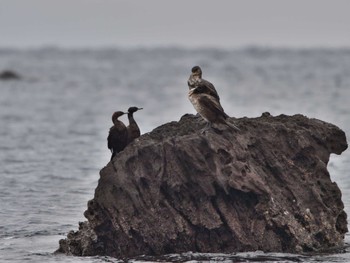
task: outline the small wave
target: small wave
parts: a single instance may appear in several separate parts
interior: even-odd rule
[[[6,236],[8,237],[4,237],[1,239],[6,240],[10,240],[16,238],[13,236]]]
[[[270,253],[266,253],[258,251],[257,252],[237,253],[232,254],[216,253],[194,253],[190,252],[179,254],[171,254],[157,257],[145,256],[141,256],[134,259],[134,262],[198,262],[287,262],[303,262],[309,257],[305,256],[296,254]]]

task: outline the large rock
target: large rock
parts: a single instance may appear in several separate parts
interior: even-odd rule
[[[132,143],[100,172],[100,178],[93,200],[89,201],[85,216],[89,221],[80,224],[79,232],[71,231],[66,239],[60,241],[59,252],[76,255],[107,255],[117,257],[129,257],[142,254],[155,255],[188,251],[205,252],[230,252],[260,250],[282,252],[296,252],[319,251],[343,245],[344,235],[347,231],[347,218],[341,198],[341,193],[336,183],[332,182],[326,167],[331,153],[340,154],[347,148],[345,133],[334,125],[315,119],[310,119],[301,115],[289,116],[282,115],[274,117],[266,113],[258,118],[242,118],[234,121],[241,131],[234,131],[226,127],[200,134],[200,130],[205,124],[200,116],[184,115],[179,122],[171,122],[159,127]]]

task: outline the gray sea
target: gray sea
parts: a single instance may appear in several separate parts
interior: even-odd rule
[[[193,50],[176,48],[138,49],[65,50],[57,48],[45,48],[25,50],[0,49],[0,71],[7,69],[16,71],[22,78],[18,80],[0,81],[0,262],[118,262],[117,259],[105,257],[72,257],[52,254],[58,247],[58,242],[71,230],[78,230],[78,221],[84,221],[83,213],[88,200],[92,199],[99,177],[99,170],[107,164],[110,158],[106,140],[113,112],[133,106],[144,107],[134,115],[144,134],[166,122],[179,120],[182,115],[195,112],[187,97],[187,80],[193,65],[201,65],[203,72],[203,77],[213,83],[220,94],[222,105],[228,114],[235,117],[256,117],[267,111],[273,115],[286,114],[291,115],[299,113],[333,123],[350,135],[350,49],[280,49],[250,47],[230,50],[206,49]],[[213,261],[232,262],[350,262],[350,234],[345,237],[346,246],[343,251],[335,254],[306,255],[254,252],[231,254],[212,254],[188,253],[157,258],[142,257],[129,260],[136,262],[164,261],[201,262]],[[346,212],[350,215],[350,149],[340,156],[332,155],[328,167],[332,178],[342,190]]]

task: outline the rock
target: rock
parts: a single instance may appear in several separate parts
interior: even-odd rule
[[[300,115],[290,116],[282,115],[274,117],[265,112],[260,118],[238,118],[234,123],[242,130],[238,132],[224,127],[201,134],[200,130],[206,124],[199,116],[184,115],[180,121],[167,123],[144,135],[129,145],[111,162],[101,170],[99,182],[93,199],[88,202],[88,208],[84,215],[89,221],[81,224],[79,231],[70,233],[66,239],[60,241],[59,252],[74,255],[106,255],[121,258],[133,257],[139,255],[157,255],[189,251],[198,252],[221,252],[226,253],[261,250],[268,252],[297,252],[322,251],[341,246],[347,229],[347,218],[341,198],[341,193],[336,183],[332,182],[326,167],[331,153],[340,154],[348,147],[344,132],[332,124]]]
[[[0,73],[0,80],[11,80],[18,79],[22,78],[15,72],[10,70],[5,70],[1,72]]]

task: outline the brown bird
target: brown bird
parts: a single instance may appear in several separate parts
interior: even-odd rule
[[[143,108],[134,107],[130,107],[128,110],[128,112],[129,126],[127,126],[128,138],[127,144],[128,142],[128,144],[138,137],[140,137],[140,130],[132,114],[139,110],[142,110]]]
[[[206,131],[211,128],[213,123],[219,124],[223,124],[231,128],[237,130],[241,130],[234,125],[227,122],[228,115],[224,111],[218,100],[214,97],[208,94],[208,87],[204,86],[198,86],[189,90],[188,95],[189,99],[198,113],[207,121],[207,125],[202,131],[202,133]]]
[[[200,67],[199,66],[195,66],[192,68],[192,72],[188,80],[188,83],[189,89],[195,88],[200,86],[204,86],[204,89],[208,95],[212,96],[219,101],[220,101],[219,95],[218,94],[213,84],[210,82],[204,79],[202,79],[202,71]]]
[[[126,127],[122,121],[118,120],[119,117],[125,114],[125,113],[121,111],[118,111],[113,113],[112,117],[112,121],[115,125],[111,127],[109,131],[109,134],[107,138],[107,144],[112,153],[111,160],[112,160],[115,155],[126,147],[128,138],[128,133]]]

